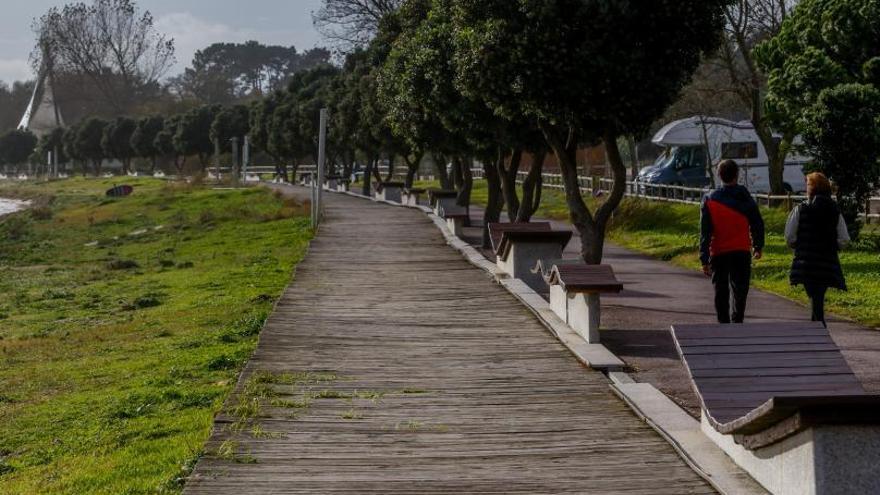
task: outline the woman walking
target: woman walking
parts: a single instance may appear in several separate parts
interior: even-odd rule
[[[831,184],[825,175],[817,172],[809,174],[806,179],[808,201],[799,205],[791,212],[786,225],[785,234],[787,244],[795,251],[791,269],[790,280],[792,285],[803,285],[811,301],[812,311],[812,321],[820,321],[825,325],[824,305],[826,290],[831,287],[846,291],[846,285],[837,253],[851,241],[844,220],[836,203],[832,198]]]

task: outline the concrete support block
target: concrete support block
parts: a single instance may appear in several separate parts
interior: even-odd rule
[[[382,200],[396,202],[400,203],[402,198],[402,192],[401,188],[397,187],[389,186],[384,186],[381,191],[377,193],[376,198]]]
[[[448,229],[454,236],[461,237],[463,233],[464,218],[450,218],[446,220]]]
[[[721,435],[703,416],[701,423],[701,430],[742,468],[774,495],[832,495],[880,493],[880,472],[875,464],[880,457],[880,427],[873,425],[822,425],[807,429],[772,445],[754,450],[748,450],[736,443],[732,435]]]
[[[550,285],[550,306],[553,312],[563,321],[567,323],[568,317],[568,303],[566,295],[560,285]]]
[[[439,215],[443,209],[453,209],[456,205],[456,198],[439,198],[436,203],[434,207],[434,212]]]
[[[511,247],[506,259],[498,259],[498,268],[511,277],[521,279],[536,292],[547,293],[548,286],[541,273],[532,273],[539,259],[544,261],[560,259],[562,255],[562,246],[557,242],[544,243],[538,242],[511,242]]]
[[[347,182],[341,182],[337,183],[336,188],[337,192],[346,192],[349,190]]]
[[[324,185],[324,189],[327,190],[332,191],[337,190],[338,184],[336,179],[326,179]]]
[[[600,339],[599,333],[600,317],[600,295],[597,293],[566,293],[567,305],[567,323],[589,343],[599,343]]]

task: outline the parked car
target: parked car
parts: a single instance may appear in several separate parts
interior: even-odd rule
[[[766,151],[750,122],[735,122],[721,118],[696,116],[672,122],[660,129],[651,141],[664,149],[654,164],[640,170],[636,181],[647,187],[652,184],[676,185],[701,188],[710,185],[707,165],[715,163],[722,159],[735,159],[743,169],[739,181],[755,193],[766,193],[770,191],[769,176],[769,162]],[[783,178],[785,187],[788,191],[801,192],[804,186],[804,176],[803,167],[811,158],[792,152],[786,158]],[[794,144],[801,143],[798,137]]]

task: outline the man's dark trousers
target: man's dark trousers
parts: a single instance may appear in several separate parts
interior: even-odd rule
[[[747,297],[749,291],[751,270],[751,253],[746,251],[736,251],[713,256],[710,261],[712,272],[712,281],[715,292],[715,307],[719,323],[743,323]],[[732,317],[730,311],[730,296],[733,292],[734,309]]]

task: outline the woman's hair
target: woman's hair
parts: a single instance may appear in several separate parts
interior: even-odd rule
[[[832,195],[832,189],[830,181],[825,175],[820,172],[814,172],[807,175],[807,196],[812,197],[818,195]]]

